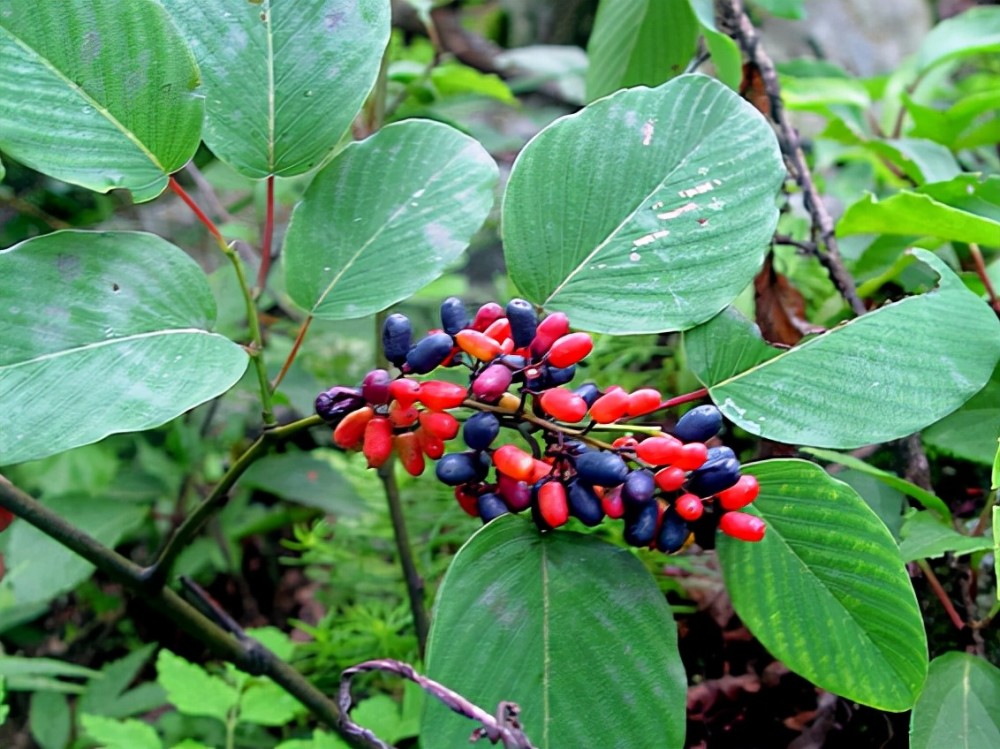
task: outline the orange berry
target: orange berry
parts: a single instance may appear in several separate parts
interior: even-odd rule
[[[645,388],[637,390],[630,394],[627,412],[628,416],[633,417],[650,413],[658,409],[661,402],[661,394],[657,390],[650,388]]]
[[[418,476],[423,473],[425,466],[424,456],[416,432],[407,432],[393,436],[393,442],[395,450],[405,470],[412,476]]]
[[[572,423],[582,420],[586,414],[588,409],[586,401],[579,395],[566,388],[556,387],[544,391],[540,398],[541,407],[546,413],[556,419]]]
[[[500,447],[495,450],[492,457],[493,463],[497,470],[517,481],[530,481],[535,469],[535,460],[531,455],[514,445],[508,444]]]
[[[485,362],[491,361],[501,354],[502,350],[501,344],[484,333],[474,330],[466,329],[458,332],[454,337],[457,344],[463,351],[475,359]]]
[[[342,419],[333,432],[333,438],[336,445],[344,449],[353,449],[358,446],[362,439],[367,425],[374,416],[374,410],[369,406],[365,406],[350,413]]]

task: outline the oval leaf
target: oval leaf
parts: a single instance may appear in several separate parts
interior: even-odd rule
[[[943,523],[926,512],[915,512],[906,518],[901,529],[902,540],[899,545],[902,558],[906,562],[920,559],[941,557],[950,552],[963,554],[992,549],[991,539],[981,536],[970,536],[960,533],[949,523]]]
[[[841,448],[851,448],[906,436],[954,411],[986,384],[1000,356],[1000,324],[987,305],[977,298],[943,262],[930,252],[915,249],[912,253],[940,275],[939,287],[930,292],[890,304],[786,351],[766,346],[755,327],[734,311],[728,311],[684,336],[690,365],[727,418],[753,434],[784,443]]]
[[[686,329],[706,320],[734,299],[758,271],[777,220],[775,195],[786,174],[774,134],[761,115],[726,86],[703,76],[682,76],[654,89],[639,88],[618,92],[548,126],[523,149],[513,168],[502,207],[505,255],[511,278],[527,298],[549,310],[564,310],[583,329],[612,333],[636,333]]]
[[[285,284],[292,300],[311,314],[324,319],[351,319],[374,313],[410,295],[440,275],[448,264],[457,258],[486,219],[493,204],[498,173],[496,164],[477,141],[444,124],[415,120],[389,125],[364,141],[351,144],[318,173],[293,214],[284,245]]]
[[[180,249],[154,235],[129,232],[100,233],[64,231],[29,240],[0,253],[0,341],[0,413],[4,414],[4,428],[0,430],[0,465],[39,458],[96,441],[112,433],[148,429],[165,422],[229,389],[241,376],[249,360],[243,349],[224,337],[206,331],[215,318],[215,304],[205,276],[196,263]]]
[[[756,475],[762,489],[750,512],[764,518],[769,526],[763,541],[751,544],[719,535],[718,552],[728,590],[737,614],[767,649],[791,669],[819,687],[866,705],[893,712],[909,709],[915,701],[927,671],[927,643],[919,607],[897,547],[890,533],[866,503],[848,486],[832,478],[817,465],[801,460],[773,460],[745,466],[744,472]]]
[[[506,516],[488,524],[458,552],[440,588],[428,646],[428,675],[491,712],[501,699],[519,703],[525,733],[539,749],[562,747],[680,747],[684,744],[686,679],[676,646],[676,628],[669,608],[653,579],[632,554],[591,537],[562,531],[543,535],[522,518]],[[472,724],[428,698],[422,723],[421,744],[441,748],[467,746]],[[614,715],[614,720],[594,720],[595,715]]]
[[[923,442],[946,454],[991,466],[995,457],[997,440],[1000,435],[1000,366],[997,366],[987,386],[967,402],[959,409],[921,432]]]
[[[206,109],[204,140],[215,155],[241,173],[254,178],[300,175],[319,164],[334,148],[351,123],[374,84],[390,33],[389,4],[388,0],[300,0],[294,3],[236,2],[229,0],[162,0],[192,46],[203,74]]]
[[[932,67],[945,61],[967,56],[1000,51],[1000,7],[974,7],[965,12],[941,22],[925,36],[917,55],[917,65],[920,72],[925,73]]]
[[[94,0],[84,3],[39,3],[32,0],[7,0],[0,15],[0,148],[24,164],[53,177],[103,193],[116,188],[130,189],[136,202],[152,200],[166,188],[169,173],[181,168],[193,155],[199,143],[203,110],[202,98],[194,93],[199,81],[195,60],[163,8],[150,0]]]
[[[958,749],[993,749],[1000,745],[1000,670],[982,659],[966,653],[952,652],[938,657],[931,662],[925,687],[913,709],[910,731],[910,749],[938,749],[943,746]]]

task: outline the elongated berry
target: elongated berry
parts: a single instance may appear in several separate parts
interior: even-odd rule
[[[716,493],[721,506],[726,510],[738,510],[752,503],[759,494],[759,483],[754,475],[742,475],[734,485]]]
[[[677,514],[686,521],[693,521],[699,519],[702,515],[704,511],[704,506],[701,498],[693,494],[687,493],[677,498],[674,503],[674,507]]]
[[[426,374],[439,366],[448,358],[452,351],[453,343],[451,336],[443,332],[429,334],[415,344],[406,355],[405,362],[408,368],[413,372],[419,374]]]
[[[490,446],[499,433],[500,427],[499,419],[491,412],[477,412],[467,419],[462,429],[464,441],[469,448],[476,450],[484,450]]]
[[[513,512],[520,512],[529,507],[532,497],[531,484],[525,481],[518,481],[498,471],[497,476],[497,492],[503,499],[509,509]]]
[[[479,516],[485,524],[496,518],[508,513],[509,511],[501,497],[494,493],[487,492],[480,495],[477,500],[477,508]]]
[[[329,424],[336,424],[347,414],[363,406],[364,402],[360,389],[336,386],[319,394],[315,400],[315,409],[317,414]]]
[[[594,485],[606,487],[616,486],[624,482],[630,473],[628,467],[621,457],[613,453],[601,451],[588,451],[576,457],[575,462],[575,468],[579,478]]]
[[[468,312],[464,303],[459,297],[448,297],[441,303],[440,310],[443,331],[452,336],[468,326],[470,322]]]
[[[472,392],[474,396],[488,403],[494,402],[504,394],[513,381],[513,376],[510,369],[501,364],[492,364],[482,371],[476,378],[472,385]]]
[[[748,513],[736,512],[727,512],[720,518],[719,529],[728,535],[739,540],[754,542],[762,540],[766,531],[766,524],[764,520]]]
[[[590,334],[579,332],[565,335],[554,342],[551,347],[548,354],[548,362],[553,366],[562,368],[577,364],[593,351],[593,342]]]
[[[629,402],[629,395],[624,390],[616,389],[607,392],[599,397],[590,408],[590,415],[593,420],[600,424],[612,423],[625,415]]]
[[[668,554],[677,552],[684,547],[691,535],[691,531],[686,521],[672,506],[664,512],[660,524],[660,528],[656,540],[656,548],[660,551]]]
[[[661,402],[661,396],[658,390],[650,388],[646,388],[637,390],[630,394],[627,414],[631,417],[643,415],[657,410]]]
[[[615,439],[612,444],[612,447],[617,449],[630,450],[634,451],[638,444],[636,438],[630,435],[626,435]]]
[[[390,398],[389,385],[391,381],[391,377],[387,371],[383,369],[375,369],[366,374],[362,382],[361,390],[365,401],[373,405],[383,405],[388,402]]]
[[[417,432],[406,432],[393,436],[393,446],[405,470],[412,476],[418,476],[422,474],[425,468],[424,454],[419,442]]]
[[[508,444],[498,448],[493,452],[492,461],[497,470],[518,481],[530,481],[534,470],[534,460],[532,456],[514,445]]]
[[[485,329],[484,335],[491,338],[500,344],[511,339],[511,330],[509,320],[505,317],[501,317],[496,320]],[[512,343],[511,348],[514,348]]]
[[[740,463],[734,458],[724,458],[707,464],[689,474],[686,486],[687,491],[700,497],[708,497],[734,486],[740,478]]]
[[[478,454],[473,452],[461,452],[444,455],[437,463],[435,467],[435,474],[441,482],[451,486],[457,486],[477,479],[480,472]]]
[[[675,437],[684,442],[705,442],[716,435],[722,427],[722,415],[718,408],[710,404],[696,407],[685,413],[678,421],[673,431]]]
[[[514,342],[515,349],[529,346],[536,335],[538,322],[537,314],[533,306],[525,300],[516,298],[509,301],[506,307],[506,314],[510,324],[511,337]]]
[[[422,428],[427,432],[443,440],[448,440],[452,439],[457,435],[460,428],[460,424],[456,418],[449,413],[438,411],[422,411],[419,416],[419,420]]]
[[[596,493],[593,486],[574,478],[569,481],[566,486],[566,491],[570,514],[578,519],[586,525],[590,527],[596,526],[601,522],[605,515],[601,500]]]
[[[674,465],[684,470],[694,470],[699,468],[706,462],[708,450],[703,443],[689,443],[681,446],[678,453],[673,462]]]
[[[682,450],[682,442],[668,435],[662,435],[648,438],[639,443],[636,447],[636,456],[641,460],[655,466],[671,465],[680,457]]]
[[[652,543],[656,535],[659,512],[658,502],[650,501],[631,509],[626,507],[624,532],[623,537],[627,544],[637,547],[644,547]]]
[[[550,528],[556,528],[566,523],[569,517],[569,506],[565,487],[559,480],[549,480],[541,483],[537,490],[537,502],[539,513]]]
[[[490,362],[497,358],[502,353],[502,345],[484,333],[475,330],[465,329],[458,332],[455,336],[455,342],[463,351],[473,358],[485,362]]]
[[[553,472],[553,466],[549,463],[543,460],[533,459],[533,470],[529,482],[536,482],[551,475]]]
[[[481,306],[477,312],[470,326],[473,330],[481,332],[485,331],[492,323],[504,316],[504,308],[495,302],[490,302]]]
[[[369,468],[377,468],[383,465],[392,453],[392,425],[387,417],[380,416],[374,416],[365,427],[362,452],[367,459]]]
[[[624,516],[625,510],[624,502],[621,496],[621,487],[617,487],[610,489],[604,489],[596,486],[595,490],[601,493],[601,502],[604,513],[611,519],[618,519]]]
[[[374,416],[374,410],[369,406],[365,406],[350,413],[343,418],[334,430],[333,437],[335,444],[344,449],[352,449],[359,445],[363,437],[367,425]]]
[[[724,459],[737,458],[734,452],[729,446],[718,446],[707,449],[705,463],[710,463],[719,461]]]
[[[654,476],[655,482],[660,489],[667,492],[674,491],[682,487],[686,479],[686,474],[683,469],[675,466],[660,469]]]
[[[588,382],[574,388],[573,392],[580,396],[584,401],[590,409],[596,401],[600,396],[600,391],[597,386],[593,383]]]
[[[419,428],[413,432],[417,435],[420,446],[425,455],[433,460],[436,460],[444,456],[445,446],[444,442],[441,438],[427,432],[423,428]]]
[[[553,388],[543,392],[539,401],[542,409],[549,415],[558,420],[573,423],[582,420],[586,414],[588,409],[586,401],[579,395],[569,390],[562,388]]]
[[[420,383],[415,380],[404,378],[400,378],[393,381],[389,384],[389,391],[391,398],[395,400],[402,407],[408,407],[415,403],[419,395],[420,387]]]
[[[569,332],[569,319],[563,312],[555,312],[548,315],[538,323],[535,336],[530,345],[530,351],[533,357],[539,358],[548,352],[554,342]]]
[[[397,366],[401,366],[406,360],[411,346],[412,332],[412,326],[407,316],[397,313],[388,316],[383,324],[382,335],[383,352],[387,360]]]
[[[420,412],[413,405],[403,407],[400,401],[394,401],[390,406],[388,410],[388,416],[393,426],[401,428],[406,428],[413,425],[417,422]]]
[[[637,470],[629,473],[622,485],[622,497],[625,502],[631,504],[642,504],[650,500],[653,496],[657,487],[652,473],[646,470]]]
[[[421,383],[418,400],[432,410],[441,411],[460,406],[466,398],[467,394],[466,388],[455,383],[437,380],[431,380]]]
[[[466,513],[472,517],[478,517],[478,494],[470,489],[470,487],[463,485],[454,488],[454,495],[459,505]]]
[[[539,369],[540,388],[546,388],[555,387],[566,384],[572,380],[576,372],[576,365],[572,365],[564,368],[559,368],[548,365],[542,365]]]

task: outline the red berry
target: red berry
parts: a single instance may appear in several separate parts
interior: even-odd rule
[[[656,483],[659,488],[664,491],[674,491],[680,488],[684,483],[686,479],[686,475],[683,469],[674,466],[665,468],[657,472],[654,477]]]
[[[363,452],[368,461],[368,468],[378,468],[386,462],[392,453],[392,425],[387,417],[375,416],[367,424],[364,431]]]
[[[458,332],[455,336],[456,343],[463,351],[475,359],[486,362],[491,361],[501,354],[502,350],[501,344],[484,333],[474,330],[467,329]]]
[[[566,523],[569,517],[569,509],[565,487],[557,479],[543,483],[538,490],[538,509],[540,514],[549,527],[556,528]]]
[[[10,525],[14,518],[14,514],[5,508],[0,508],[0,532],[6,529]]]
[[[739,510],[753,502],[759,494],[759,484],[755,476],[749,475],[742,475],[734,486],[717,493],[720,504],[726,510]]]
[[[675,510],[680,517],[687,521],[693,521],[699,519],[703,513],[704,509],[702,500],[694,494],[686,493],[677,498],[674,504]]]
[[[721,518],[719,528],[728,535],[739,540],[754,542],[760,541],[764,537],[767,525],[764,520],[756,516],[740,512],[727,512]]]
[[[410,406],[417,400],[420,389],[420,384],[418,381],[404,378],[393,380],[389,385],[389,390],[390,396],[404,408]]]
[[[415,431],[394,435],[393,442],[394,448],[405,470],[412,476],[418,476],[423,473],[425,466],[424,455],[420,445],[418,436]]]
[[[471,329],[480,332],[485,331],[491,324],[505,315],[504,308],[495,302],[490,302],[480,307],[475,316],[471,325]]]
[[[533,356],[539,358],[548,352],[554,342],[569,332],[569,319],[563,312],[555,312],[545,317],[538,325],[535,336],[530,345],[530,351]]]
[[[472,517],[479,517],[478,508],[477,495],[473,493],[465,486],[457,486],[454,490],[454,496],[463,510]]]
[[[590,334],[579,332],[562,336],[552,344],[548,354],[548,363],[552,366],[563,368],[577,363],[586,357],[593,349],[593,343]],[[659,405],[659,399],[656,404]]]
[[[623,436],[615,439],[612,444],[612,447],[617,448],[622,448],[632,450],[636,448],[639,443],[634,436]]]
[[[674,437],[666,435],[649,438],[639,443],[635,450],[638,458],[651,465],[662,466],[674,464],[681,454],[682,443]]]
[[[610,489],[605,489],[601,487],[594,487],[601,499],[602,508],[607,516],[612,519],[618,519],[624,516],[625,510],[624,502],[621,496],[621,486]]]
[[[422,428],[418,428],[415,432],[421,448],[426,455],[433,460],[437,460],[443,456],[445,449],[444,440],[427,432]]]
[[[483,331],[485,335],[502,344],[507,340],[511,338],[511,333],[510,324],[505,316],[496,320]]]
[[[365,377],[362,383],[362,397],[369,403],[375,405],[382,405],[388,402],[390,397],[389,386],[391,379],[389,373],[383,369],[375,369],[368,373]]]
[[[627,414],[631,417],[643,415],[654,411],[658,409],[661,402],[661,396],[658,390],[650,388],[645,388],[637,390],[630,394]]]
[[[528,480],[532,484],[548,476],[552,473],[553,467],[552,465],[542,460],[534,459],[532,475]]]
[[[344,449],[354,449],[360,442],[368,424],[374,416],[374,410],[369,406],[365,406],[350,413],[338,424],[333,433],[333,438],[336,445]]]
[[[596,400],[590,409],[590,416],[596,422],[602,424],[612,423],[626,414],[630,399],[629,395],[624,390],[616,389],[607,392]]]
[[[546,413],[556,419],[572,423],[580,421],[586,415],[588,408],[585,400],[579,395],[565,388],[557,387],[544,391],[540,398],[541,407]]]
[[[692,471],[701,467],[707,459],[708,451],[707,447],[702,443],[689,443],[681,446],[677,457],[673,460],[674,465],[687,471]]]
[[[394,401],[390,407],[388,413],[388,417],[394,427],[404,428],[409,427],[416,423],[420,413],[414,406],[410,405],[403,407],[399,401]]]
[[[464,401],[467,395],[466,388],[458,384],[444,381],[432,380],[421,383],[418,400],[432,410],[440,411],[460,406]]]
[[[425,411],[420,413],[419,420],[422,428],[428,433],[443,440],[449,440],[454,438],[458,433],[460,425],[457,419],[449,413],[438,411]]]
[[[496,449],[492,455],[493,463],[497,470],[518,481],[530,481],[534,471],[534,457],[514,445],[507,444]]]

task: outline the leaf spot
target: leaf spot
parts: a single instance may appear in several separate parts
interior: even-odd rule
[[[637,252],[632,251],[629,256],[630,261],[634,262],[638,262],[641,258],[641,255]]]
[[[696,195],[705,193],[711,191],[714,187],[713,182],[708,181],[697,185],[685,190],[681,190],[678,194],[682,197],[690,198]],[[715,180],[716,183],[721,184],[718,180]]]
[[[654,129],[654,124],[652,120],[647,120],[642,127],[642,142],[643,146],[649,146],[652,140]]]
[[[116,293],[120,291],[120,287],[118,283],[114,282],[112,284],[112,288],[113,292],[117,292]]]
[[[657,214],[657,218],[661,220],[669,220],[688,212],[698,208],[697,204],[690,202],[685,205],[671,211]]]
[[[638,248],[645,246],[654,242],[658,239],[668,236],[671,232],[669,230],[663,229],[645,235],[633,241],[633,246]],[[629,258],[634,261],[639,259],[638,254],[633,252],[634,257]]]

